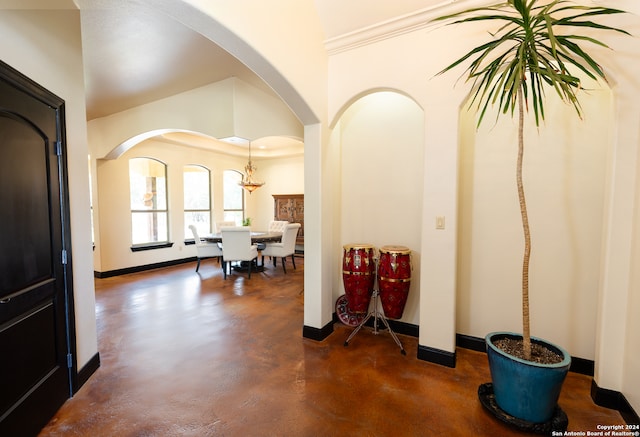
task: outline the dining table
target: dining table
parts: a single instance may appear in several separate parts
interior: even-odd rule
[[[260,231],[251,231],[251,243],[258,245],[258,250],[264,249],[264,244],[271,242],[280,242],[282,239],[282,232]],[[222,243],[222,237],[221,233],[206,234],[202,237],[205,241],[215,243]],[[241,262],[240,265],[234,266],[234,269],[241,271],[246,271],[248,267],[247,262]],[[260,272],[264,271],[264,264],[258,264],[257,258],[254,265],[254,270]]]
[[[282,232],[258,231],[251,231],[251,240],[252,244],[259,244],[271,242],[280,242],[282,239]],[[202,237],[205,240],[209,242],[218,243],[222,243],[222,237],[221,233],[215,233],[213,234],[209,234]]]

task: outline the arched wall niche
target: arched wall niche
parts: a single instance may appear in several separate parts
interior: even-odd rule
[[[419,102],[409,93],[399,89],[391,87],[379,87],[361,91],[350,98],[338,109],[330,123],[329,128],[334,129],[346,111],[356,102],[369,95],[376,93],[392,93],[404,96],[413,101],[422,111],[423,109]]]
[[[347,244],[369,244],[377,248],[387,245],[406,246],[412,250],[412,265],[418,267],[420,260],[420,249],[423,158],[424,113],[421,107],[407,94],[389,89],[378,88],[361,92],[345,104],[333,124],[334,132],[334,141],[338,142],[341,156],[340,187],[341,196],[339,222],[335,224],[339,237],[335,244],[340,248]],[[420,280],[419,269],[414,268],[408,300],[402,318],[403,322],[419,325],[419,298]],[[333,302],[345,291],[342,281],[341,256],[335,256],[333,267]]]

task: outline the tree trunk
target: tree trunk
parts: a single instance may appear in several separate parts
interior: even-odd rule
[[[524,355],[527,360],[531,359],[530,317],[529,314],[529,263],[531,250],[529,225],[522,175],[522,169],[524,150],[524,113],[523,92],[520,86],[517,91],[518,109],[518,149],[517,172],[517,183],[518,193],[524,236],[524,251],[522,273],[522,299],[523,333],[523,349]]]

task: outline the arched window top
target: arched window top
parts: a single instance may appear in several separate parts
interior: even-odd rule
[[[184,165],[184,172],[200,172],[205,171],[210,173],[211,171],[209,168],[203,165],[199,164],[188,164]]]
[[[162,161],[156,158],[148,157],[134,157],[130,159],[130,167],[135,166],[142,169],[147,168],[153,168],[155,169],[166,168],[166,164]]]

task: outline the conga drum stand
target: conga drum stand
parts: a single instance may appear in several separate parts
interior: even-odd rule
[[[367,315],[349,336],[343,345],[347,347],[351,339],[355,336],[371,317],[374,317],[373,328],[373,334],[376,335],[379,333],[378,328],[378,319],[380,319],[397,345],[399,346],[402,354],[406,356],[406,352],[394,331],[391,328],[385,316],[378,311],[378,291],[374,290],[372,295],[373,305],[373,311],[369,312]]]

